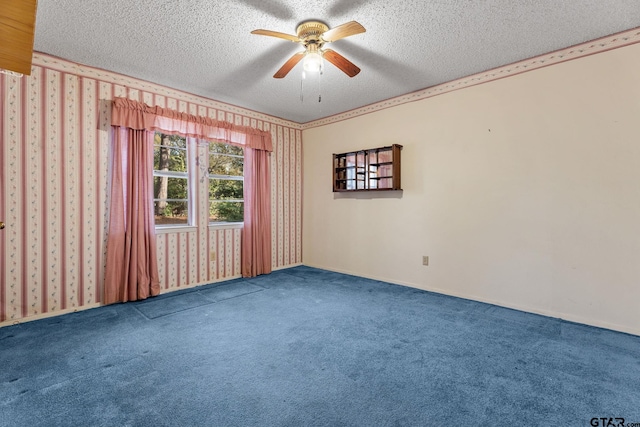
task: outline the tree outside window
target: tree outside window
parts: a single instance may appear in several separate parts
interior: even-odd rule
[[[186,138],[178,135],[168,135],[157,132],[154,139],[154,209],[156,225],[189,225],[189,196],[188,160]]]
[[[169,135],[157,132],[154,141],[154,209],[156,225],[161,226],[193,225],[190,221],[190,207],[192,203],[189,198],[189,194],[202,194],[196,187],[189,192],[189,185],[208,185],[208,215],[210,223],[242,222],[244,218],[243,177],[244,154],[243,148],[219,142],[209,142],[208,147],[208,179],[202,181],[189,179],[189,150],[192,149],[186,138],[178,135]]]
[[[243,148],[228,144],[217,142],[210,142],[209,147],[209,222],[242,222],[244,218],[243,175],[244,155]]]

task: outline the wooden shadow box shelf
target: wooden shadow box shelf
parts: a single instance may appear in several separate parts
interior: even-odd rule
[[[380,191],[401,190],[401,155],[402,145],[394,144],[390,146],[368,149],[338,154],[333,154],[333,192],[364,191]]]

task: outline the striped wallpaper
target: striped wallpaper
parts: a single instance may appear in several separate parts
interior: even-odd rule
[[[0,326],[100,305],[103,291],[106,233],[109,144],[110,132],[110,100],[117,96],[271,131],[274,144],[272,158],[272,256],[274,269],[300,264],[302,260],[301,230],[302,178],[301,128],[298,124],[161,86],[36,53],[31,76],[19,78],[0,74],[0,221],[6,222],[6,228],[0,232]],[[157,235],[161,288],[165,291],[232,278],[240,276],[240,246],[241,226],[209,227],[207,223],[206,186],[197,197],[198,226],[186,230],[162,232]],[[205,155],[206,148],[200,146],[198,155]]]

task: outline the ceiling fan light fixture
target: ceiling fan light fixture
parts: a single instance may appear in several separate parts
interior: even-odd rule
[[[306,52],[303,63],[303,67],[306,72],[320,72],[322,68],[322,55],[318,52]]]

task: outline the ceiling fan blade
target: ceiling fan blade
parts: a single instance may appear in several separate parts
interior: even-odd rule
[[[282,78],[286,76],[291,70],[304,56],[305,52],[299,52],[295,54],[285,62],[285,64],[274,74],[273,78]]]
[[[338,26],[327,31],[322,35],[322,39],[326,42],[331,42],[353,35],[365,32],[366,30],[362,25],[355,21],[351,21],[344,24]]]
[[[323,58],[330,62],[350,77],[354,77],[356,75],[360,72],[360,68],[355,65],[344,57],[331,49],[323,50]]]
[[[292,35],[284,33],[268,30],[260,29],[259,29],[252,31],[251,34],[254,34],[274,37],[289,40],[293,42],[300,42],[300,41],[299,37]]]

